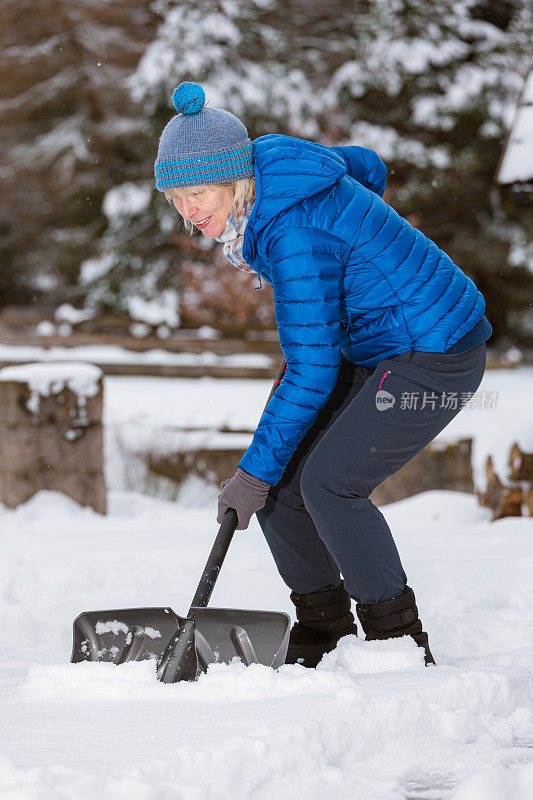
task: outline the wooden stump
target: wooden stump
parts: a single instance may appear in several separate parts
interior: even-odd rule
[[[182,483],[184,479],[193,474],[209,482],[219,485],[221,481],[232,477],[242,456],[242,449],[237,450],[227,449],[200,449],[202,450],[178,452],[164,455],[153,453],[148,454],[148,468],[153,473],[169,479],[178,484]]]
[[[480,505],[491,508],[493,514],[492,519],[493,521],[509,516],[521,516],[522,512],[522,486],[505,486],[495,471],[492,457],[488,456],[486,464],[486,488],[484,492],[477,492]]]
[[[370,499],[377,505],[391,503],[422,492],[436,489],[469,492],[474,492],[471,461],[472,439],[468,438],[444,443],[434,440],[395,473],[389,477],[372,492]]]
[[[399,500],[418,493],[432,489],[443,489],[467,492],[474,492],[471,462],[472,439],[463,439],[445,444],[435,442],[431,443],[408,463],[374,490],[371,497],[374,503],[381,505]],[[207,480],[217,483],[233,475],[247,445],[237,445],[228,441],[228,445],[215,448],[202,446],[190,450],[162,453],[154,452],[146,454],[149,469],[154,473],[165,477],[179,484],[190,474],[195,474]],[[252,436],[252,431],[242,432]]]
[[[509,478],[513,480],[533,482],[533,454],[523,452],[516,441],[511,448],[509,456]]]
[[[62,491],[82,505],[91,507],[99,513],[106,514],[106,491],[104,475],[102,410],[103,406],[103,385],[101,369],[89,364],[46,364],[42,363],[0,369],[0,501],[12,509],[43,489]]]

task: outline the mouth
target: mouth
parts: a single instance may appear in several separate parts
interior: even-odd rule
[[[206,218],[205,219],[198,222],[194,223],[197,228],[202,229],[206,227],[209,222],[211,218],[211,216],[210,216]]]

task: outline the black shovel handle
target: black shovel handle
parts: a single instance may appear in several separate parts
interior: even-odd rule
[[[228,550],[238,522],[237,515],[234,509],[228,508],[224,515],[223,520],[209,556],[191,604],[191,609],[194,607],[206,607],[209,601],[222,565]],[[191,610],[189,610],[188,617],[191,617]]]
[[[201,578],[192,601],[190,610],[187,616],[191,617],[191,609],[195,607],[207,607],[222,565],[232,540],[238,521],[235,509],[227,508],[224,517]],[[265,408],[282,380],[287,366],[285,359],[283,359],[266,403]]]

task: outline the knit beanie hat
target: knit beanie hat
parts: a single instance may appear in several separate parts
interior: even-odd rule
[[[237,117],[225,110],[205,107],[205,92],[199,84],[191,82],[182,82],[173,92],[173,102],[178,114],[171,119],[162,132],[155,164],[156,188],[162,192],[168,188],[222,183],[238,179],[253,177],[252,144],[245,127]]]

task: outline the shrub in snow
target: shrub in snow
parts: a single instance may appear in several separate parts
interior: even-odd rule
[[[202,325],[215,326],[226,330],[275,326],[275,322],[273,297],[271,288],[263,282],[261,290],[254,289],[259,285],[257,275],[235,270],[220,253],[211,266],[188,260],[183,263],[181,273],[182,284],[181,305],[183,322],[190,326]]]

